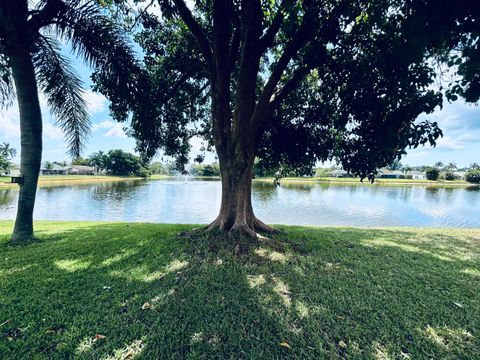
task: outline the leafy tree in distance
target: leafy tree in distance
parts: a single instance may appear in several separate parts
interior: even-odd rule
[[[78,156],[79,157],[75,157],[72,161],[72,165],[76,165],[87,166],[89,165],[89,159]]]
[[[0,175],[7,173],[10,168],[10,163],[6,157],[1,153],[0,154]]]
[[[152,174],[167,175],[168,173],[164,165],[160,162],[154,162],[150,164],[149,169]]]
[[[147,176],[143,168],[141,163],[140,158],[134,155],[123,151],[123,150],[118,149],[116,150],[110,150],[108,153],[108,158],[106,166],[107,171],[112,175],[123,176],[137,175],[140,176]]]
[[[395,159],[392,163],[387,166],[387,169],[392,170],[398,170],[402,169],[403,166],[399,159]]]
[[[44,168],[47,170],[52,170],[54,168],[54,164],[49,161],[45,161],[43,164]]]
[[[438,180],[440,172],[438,168],[435,166],[433,167],[428,167],[425,172],[426,172],[426,178],[429,180],[435,181]]]
[[[16,95],[20,113],[21,151],[20,171],[24,177],[24,181],[20,188],[17,213],[12,239],[12,243],[25,243],[33,238],[33,213],[42,152],[42,119],[38,92],[40,88],[44,93],[51,111],[55,115],[58,125],[64,132],[72,155],[79,156],[85,139],[89,132],[90,126],[86,103],[83,97],[81,83],[69,59],[61,53],[61,41],[69,42],[75,54],[100,73],[104,73],[117,80],[119,86],[135,75],[123,69],[135,67],[134,58],[122,34],[114,24],[94,2],[77,0],[45,0],[34,2],[26,0],[1,0],[0,8],[0,105],[9,105]]]
[[[472,170],[480,170],[480,165],[477,163],[473,163],[469,165],[469,169]]]
[[[472,169],[466,172],[465,178],[467,182],[476,184],[480,184],[480,169]]]
[[[432,58],[445,63],[450,60],[449,51],[460,43],[465,49],[477,46],[468,40],[470,35],[476,38],[477,1],[424,1],[380,0],[359,2],[349,0],[323,1],[197,0],[193,11],[181,0],[158,0],[163,12],[161,19],[142,13],[143,31],[135,36],[145,53],[145,64],[151,78],[151,88],[143,88],[151,97],[148,102],[136,101],[135,97],[126,98],[116,91],[116,84],[107,77],[96,77],[97,86],[113,103],[111,109],[115,118],[124,121],[132,111],[131,127],[140,151],[151,157],[160,147],[181,165],[188,163],[189,138],[202,135],[217,152],[221,171],[222,193],[220,212],[208,228],[254,235],[256,231],[273,231],[254,215],[251,200],[252,170],[256,156],[268,168],[291,169],[308,175],[317,161],[338,160],[349,173],[373,179],[377,169],[400,159],[406,148],[435,143],[441,132],[436,123],[415,121],[420,113],[429,113],[442,104],[442,94],[433,90],[431,86],[436,75]],[[463,88],[476,81],[472,76]],[[122,2],[103,0],[109,4]]]

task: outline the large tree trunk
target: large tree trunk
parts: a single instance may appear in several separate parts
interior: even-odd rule
[[[41,163],[42,145],[42,120],[36,78],[31,56],[27,49],[17,49],[10,54],[10,61],[15,84],[20,116],[21,142],[21,160],[20,169],[21,173],[24,177],[24,182],[20,187],[16,220],[12,237],[12,243],[22,244],[34,239],[33,226],[33,215],[37,186]]]
[[[213,230],[227,231],[231,234],[247,235],[256,237],[258,232],[264,232],[271,233],[275,230],[256,218],[253,210],[251,197],[252,195],[252,185],[253,163],[254,157],[253,152],[248,153],[236,151],[238,152],[229,152],[219,153],[219,160],[221,173],[222,193],[220,212],[216,219],[209,225],[208,229]]]

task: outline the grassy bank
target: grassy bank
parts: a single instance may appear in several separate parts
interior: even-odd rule
[[[110,182],[132,180],[137,180],[144,179],[139,177],[125,176],[97,175],[54,175],[50,176],[40,176],[39,181],[39,187],[73,185],[93,183],[100,182]],[[10,183],[10,177],[0,177],[0,189],[5,188],[15,188],[19,185]],[[154,175],[151,179],[156,179],[167,178],[167,176],[161,175]]]
[[[12,222],[0,222],[0,357],[11,359],[63,359],[69,357],[83,359],[230,358],[261,359],[284,358],[315,359],[323,358],[382,359],[476,358],[480,347],[480,230],[416,229],[406,228],[382,229],[284,227],[285,232],[269,240],[237,246],[225,241],[198,238],[178,232],[191,230],[191,226],[111,223],[36,223],[40,241],[23,248],[12,248],[6,245]]]
[[[450,187],[474,186],[464,180],[455,180],[451,181],[443,180],[438,180],[434,181],[430,180],[400,179],[375,179],[375,182],[371,185],[366,178],[362,184],[359,178],[346,178],[324,177],[285,177],[280,180],[280,182],[293,183],[298,182],[305,183],[305,182],[334,184],[363,185],[374,186],[378,185],[387,186],[395,186],[416,185],[427,186]],[[257,181],[264,181],[273,182],[274,178],[257,178]]]

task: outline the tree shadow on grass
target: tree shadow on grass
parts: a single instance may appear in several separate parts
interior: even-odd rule
[[[0,327],[0,352],[10,358],[128,358],[248,358],[413,358],[474,358],[479,345],[480,315],[478,245],[478,231],[461,235],[409,230],[387,230],[287,228],[286,232],[264,241],[236,243],[216,237],[188,233],[192,226],[133,224],[80,224],[71,228],[45,229],[40,242],[22,249],[2,248],[0,280],[0,323],[9,322]]]

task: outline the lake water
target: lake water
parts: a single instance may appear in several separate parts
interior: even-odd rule
[[[260,219],[271,224],[370,226],[419,226],[480,227],[480,191],[479,187],[459,188],[443,188],[419,186],[374,186],[366,184],[350,185],[334,185],[303,183],[283,183],[279,188],[264,182],[253,182],[253,204],[255,212]],[[69,186],[43,187],[38,190],[37,200],[34,217],[38,220],[89,220],[176,223],[208,223],[214,219],[219,209],[221,193],[220,181],[164,180],[138,180],[130,181]],[[14,219],[18,190],[0,190],[0,219]]]

